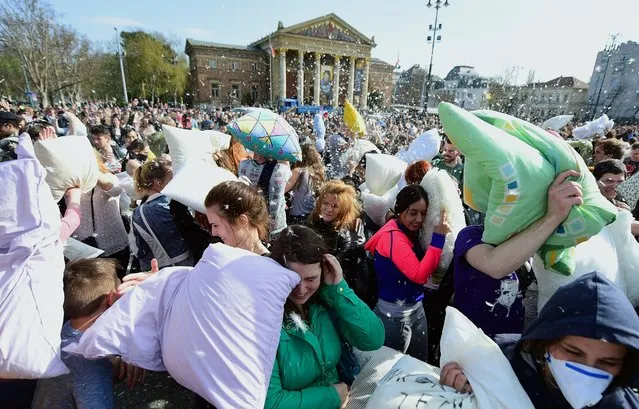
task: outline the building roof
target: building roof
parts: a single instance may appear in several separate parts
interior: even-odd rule
[[[448,80],[458,80],[464,77],[480,77],[473,66],[467,66],[461,65],[459,66],[455,66],[447,75],[445,79]]]
[[[318,17],[314,19],[302,22],[286,28],[280,28],[276,31],[269,34],[249,45],[251,47],[257,47],[275,35],[280,34],[292,33],[304,27],[316,24],[323,21],[333,20],[337,23],[353,33],[365,44],[371,45],[372,47],[376,47],[374,40],[366,36],[353,27],[334,13],[332,13]]]
[[[528,87],[535,87],[550,88],[548,87],[557,88],[569,88],[584,89],[588,89],[589,85],[586,83],[572,76],[567,77],[561,76],[546,82],[539,82],[531,84],[528,84]]]
[[[246,51],[260,51],[256,47],[237,45],[220,43],[203,41],[186,38],[186,49],[187,51],[191,47],[198,47],[196,46],[205,47],[214,47],[219,48],[232,49]]]

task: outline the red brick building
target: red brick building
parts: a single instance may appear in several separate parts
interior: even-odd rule
[[[346,99],[363,108],[371,101],[383,106],[392,104],[393,78],[393,66],[378,59],[371,58],[371,51],[375,46],[374,37],[368,38],[334,14],[330,14],[286,28],[279,22],[277,31],[247,46],[228,45],[187,39],[185,50],[190,59],[191,80],[189,95],[194,105],[225,106],[276,104],[283,98],[295,98],[308,105],[342,105]]]

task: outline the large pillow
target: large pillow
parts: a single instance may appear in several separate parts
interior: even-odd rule
[[[483,241],[497,245],[524,229],[547,213],[547,189],[558,174],[569,169],[577,170],[581,175],[574,180],[580,184],[584,197],[584,204],[573,207],[568,217],[539,250],[547,267],[561,274],[568,275],[574,271],[574,260],[571,256],[571,248],[596,234],[607,224],[613,221],[616,215],[616,208],[600,194],[594,178],[579,155],[564,142],[538,127],[513,117],[489,111],[476,111],[474,115],[451,104],[443,103],[439,107],[440,118],[447,134],[451,140],[466,157],[464,180],[465,202],[474,209],[486,214]]]
[[[359,187],[364,212],[380,227],[386,223],[386,216],[389,210],[393,209],[396,197],[399,190],[398,186],[393,187],[381,196],[371,193],[366,183],[364,183]]]
[[[404,172],[407,166],[406,162],[387,154],[370,154],[366,156],[366,171],[365,173],[367,186],[372,194],[382,196],[397,184]]]
[[[324,121],[322,116],[320,113],[316,113],[314,117],[314,130],[316,135],[318,139],[322,139],[325,137],[326,129]]]
[[[244,146],[247,149],[269,158],[294,162],[302,160],[298,134],[284,118],[277,114],[271,111],[263,109],[263,110],[252,111],[230,123],[227,128],[229,132],[239,140]]]
[[[549,130],[560,131],[564,127],[569,124],[572,119],[575,115],[560,115],[551,118],[547,120],[542,124],[542,128],[546,130],[551,129]]]
[[[98,319],[83,335],[79,343],[65,348],[67,352],[82,355],[90,359],[113,355],[122,355],[123,360],[151,370],[166,370],[181,384],[197,393],[218,408],[263,408],[279,341],[285,300],[299,281],[299,276],[266,257],[221,244],[209,245],[196,267],[165,269],[127,293]]]
[[[352,150],[353,151],[352,156],[353,160],[357,163],[359,163],[366,153],[381,153],[378,147],[372,142],[366,139],[357,139],[354,143]]]
[[[355,136],[360,137],[364,136],[366,132],[366,127],[365,123],[363,119],[359,113],[352,104],[352,103],[347,100],[346,99],[344,107],[344,123],[348,129],[352,131]]]
[[[89,191],[94,188],[98,180],[99,170],[94,150],[86,136],[67,136],[58,138],[36,142],[34,146],[35,154],[42,165],[47,171],[46,182],[50,186],[53,197],[56,202],[60,201],[68,189],[74,187],[80,187],[83,193]]]
[[[204,203],[206,197],[210,190],[221,182],[237,180],[237,177],[231,172],[226,169],[219,167],[212,167],[206,164],[199,162],[186,165],[179,169],[167,186],[163,189],[162,193],[171,198],[201,213],[206,213],[206,209]]]
[[[0,378],[11,379],[35,379],[59,376],[69,372],[60,357],[60,334],[63,316],[63,281],[64,263],[62,246],[59,239],[60,219],[59,211],[44,180],[46,172],[35,157],[30,137],[23,133],[16,150],[19,159],[0,163],[0,249]]]
[[[596,135],[604,136],[606,133],[614,127],[614,121],[609,119],[607,115],[605,114],[600,117],[581,126],[573,129],[572,134],[575,138],[580,139],[587,139],[595,136]]]
[[[377,351],[361,351],[354,349],[354,355],[357,360],[360,370],[351,386],[349,393],[349,397],[346,409],[364,409],[381,380],[404,355],[404,354],[396,350],[384,346]]]
[[[453,362],[457,363],[462,369],[472,387],[478,409],[535,409],[520,383],[509,362],[497,345],[460,312],[452,307],[447,307],[442,337],[440,342],[441,352],[440,364],[442,368],[446,363]]]
[[[446,212],[446,218],[451,228],[451,232],[446,235],[445,242],[439,264],[435,272],[428,281],[426,286],[433,289],[437,289],[444,275],[452,262],[454,245],[458,234],[466,225],[464,210],[457,188],[456,183],[446,171],[435,168],[431,168],[422,179],[421,186],[426,190],[429,200],[426,218],[421,229],[419,238],[423,248],[427,248],[431,241],[434,229],[441,221],[441,212],[444,208]]]
[[[409,356],[406,355],[399,359],[387,374],[381,379],[377,388],[368,401],[366,408],[375,409],[420,408],[426,409],[459,408],[477,409],[481,408],[474,395],[459,393],[455,389],[440,384],[439,369]]]
[[[216,166],[213,158],[213,154],[222,150],[229,149],[231,136],[217,131],[211,130],[204,131],[183,129],[166,125],[162,125],[164,137],[169,148],[174,170],[178,170],[187,163],[199,162],[211,166]]]
[[[419,160],[425,160],[430,161],[439,153],[441,142],[441,137],[437,129],[432,129],[423,133],[410,143],[408,149],[398,152],[395,156],[405,161],[410,164]]]

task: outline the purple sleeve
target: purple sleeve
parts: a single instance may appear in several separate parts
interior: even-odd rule
[[[483,243],[482,239],[483,233],[483,226],[472,225],[466,227],[460,231],[455,242],[454,253],[455,257],[462,257],[468,251],[472,248],[478,245]]]

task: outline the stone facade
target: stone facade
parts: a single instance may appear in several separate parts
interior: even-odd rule
[[[382,95],[383,106],[391,103],[393,84],[393,66],[371,57],[371,49],[376,46],[373,38],[366,37],[334,14],[330,14],[286,28],[279,22],[277,31],[247,46],[239,46],[210,43],[187,39],[186,51],[191,61],[191,84],[192,104],[201,105],[226,106],[230,105],[275,104],[284,99],[294,98],[304,104],[339,106],[347,99],[361,108],[367,108],[369,95],[375,90]]]
[[[630,41],[622,44],[611,46],[598,53],[590,82],[590,87],[588,91],[588,111],[589,119],[600,116],[605,113],[612,118],[627,120],[636,120],[639,116],[639,43]]]
[[[461,107],[467,110],[483,109],[488,107],[488,79],[481,77],[472,66],[455,66],[447,75],[444,81],[444,86],[433,91],[434,97],[429,99],[429,107],[436,107],[442,101],[452,102]]]
[[[587,114],[588,84],[574,77],[559,77],[550,81],[533,83],[529,84],[522,89],[526,108],[524,113],[529,120],[540,122],[557,115],[575,115],[577,119],[584,119]]]

